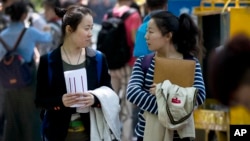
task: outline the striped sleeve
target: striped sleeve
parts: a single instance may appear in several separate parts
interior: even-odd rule
[[[132,103],[136,105],[142,110],[147,111],[154,114],[157,114],[158,111],[156,99],[155,95],[150,94],[149,91],[150,86],[153,84],[153,69],[151,68],[154,68],[154,59],[153,59],[146,75],[143,72],[141,63],[142,61],[142,57],[141,57],[137,59],[134,65],[132,73],[127,89],[127,100]]]
[[[194,59],[196,62],[195,75],[193,88],[194,87],[198,89],[197,102],[197,104],[200,105],[204,103],[206,96],[205,88],[202,72],[201,67],[199,62],[197,58],[194,58]]]

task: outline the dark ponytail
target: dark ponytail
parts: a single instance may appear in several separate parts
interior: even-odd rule
[[[9,6],[5,8],[5,13],[10,16],[11,20],[15,22],[20,21],[23,15],[24,14],[28,13],[28,9],[27,5],[28,6],[26,2],[22,1],[17,1],[19,2],[15,2]]]
[[[67,11],[65,8],[54,7],[56,8],[54,9],[57,16],[61,18],[63,18],[63,17]]]
[[[184,54],[190,54],[196,56],[200,56],[201,50],[202,45],[201,34],[198,28],[191,17],[187,14],[186,15],[185,13],[180,15],[179,19],[178,42],[178,51]]]
[[[151,17],[155,22],[157,26],[160,30],[163,36],[169,33],[170,31],[172,34],[172,42],[176,48],[178,52],[179,52],[185,55],[191,55],[197,57],[200,59],[204,58],[203,54],[205,53],[205,49],[202,45],[203,42],[201,33],[191,17],[187,14],[181,14],[179,18],[170,12],[168,11],[162,11],[151,14]]]

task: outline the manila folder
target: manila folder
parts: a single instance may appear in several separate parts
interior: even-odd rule
[[[194,82],[195,66],[196,64],[194,60],[173,59],[171,59],[155,57],[155,62],[154,79],[154,83],[161,83],[165,80],[170,80],[171,83],[174,84],[178,85],[182,87],[190,87],[192,86]]]

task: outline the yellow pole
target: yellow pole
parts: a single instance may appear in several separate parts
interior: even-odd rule
[[[239,0],[235,0],[235,7],[238,8],[240,7],[239,2]]]
[[[215,7],[215,1],[213,0],[211,2],[211,8],[214,9]]]

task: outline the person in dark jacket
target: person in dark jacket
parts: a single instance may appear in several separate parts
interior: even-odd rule
[[[97,52],[88,46],[91,44],[92,31],[93,25],[93,19],[91,10],[83,6],[77,5],[72,5],[67,8],[56,8],[56,12],[59,17],[62,17],[62,29],[63,41],[61,45],[50,53],[41,56],[40,63],[38,68],[37,77],[36,104],[39,107],[45,110],[43,117],[42,133],[44,141],[90,141],[90,116],[89,109],[90,107],[99,108],[101,107],[100,102],[89,90],[94,90],[102,86],[105,86],[111,88],[111,81],[105,57],[101,55],[102,59],[100,81],[97,75],[98,72],[95,58]],[[87,91],[74,91],[70,89],[72,85],[68,84],[66,78],[71,78],[66,75],[69,74],[76,74],[76,73],[81,75],[86,78],[87,86]],[[81,107],[76,107],[73,105],[85,105]],[[75,86],[80,83],[75,83],[74,88],[79,86]],[[86,70],[85,76],[83,69]]]

